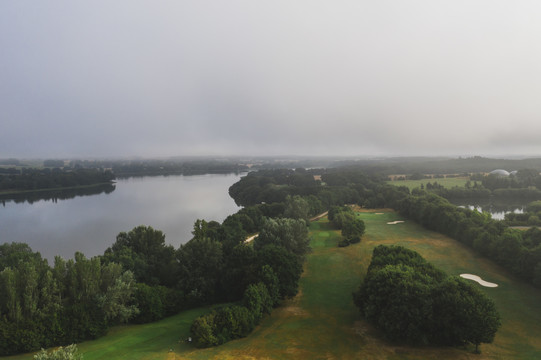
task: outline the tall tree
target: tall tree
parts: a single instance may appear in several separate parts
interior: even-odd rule
[[[165,285],[172,286],[176,281],[176,277],[177,265],[175,257],[175,251],[173,247],[165,244],[165,236],[162,231],[153,229],[151,226],[146,226],[140,225],[128,232],[122,232],[118,234],[115,243],[105,251],[103,258],[106,263],[113,262],[120,263],[125,269],[133,272],[137,281],[152,285]],[[205,231],[201,228],[206,228],[207,222],[201,222],[196,232]]]
[[[267,219],[264,224],[258,236],[254,241],[254,247],[257,251],[267,245],[274,245],[281,246],[296,255],[297,255],[302,261],[310,250],[310,240],[308,236],[308,230],[304,220],[299,220],[283,218],[284,219]]]
[[[286,198],[285,203],[284,217],[288,218],[297,219],[308,221],[310,213],[310,204],[304,199],[300,195],[289,196],[289,194]]]
[[[270,266],[278,279],[279,293],[281,299],[290,298],[296,295],[298,291],[298,282],[302,273],[302,263],[298,256],[281,246],[271,244],[265,246],[257,252],[258,261],[260,266],[262,267],[266,265]]]
[[[195,238],[181,246],[177,251],[177,257],[179,264],[179,286],[185,293],[188,297],[190,301],[197,303],[207,303],[211,302],[215,299],[220,277],[223,267],[223,257],[222,244],[216,241],[206,238],[199,239]]]

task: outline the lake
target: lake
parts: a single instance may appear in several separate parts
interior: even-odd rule
[[[142,177],[118,179],[114,187],[110,186],[103,189],[77,192],[71,191],[67,195],[57,192],[41,200],[35,196],[22,200],[5,200],[0,205],[0,243],[11,242],[26,242],[34,251],[38,251],[52,264],[55,254],[67,258],[73,258],[75,251],[81,251],[88,257],[101,254],[113,244],[119,231],[128,231],[139,225],[148,225],[165,233],[167,242],[177,248],[192,238],[191,233],[195,220],[200,219],[222,221],[229,215],[234,213],[240,209],[229,196],[228,188],[245,174],[206,174],[208,175]]]

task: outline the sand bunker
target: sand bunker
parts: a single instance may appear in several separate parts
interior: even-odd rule
[[[374,213],[377,215],[383,215],[385,213]]]
[[[481,285],[485,287],[498,287],[498,284],[487,282],[483,280],[483,279],[476,275],[470,274],[461,274],[460,277],[478,282]]]
[[[398,224],[400,223],[404,223],[404,221],[395,221],[391,222],[387,222],[387,224],[392,225]]]

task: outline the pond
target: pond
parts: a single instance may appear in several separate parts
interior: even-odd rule
[[[89,190],[36,194],[29,197],[20,197],[15,200],[2,200],[0,204],[0,243],[11,242],[24,242],[29,244],[34,251],[38,251],[51,262],[56,254],[66,258],[72,258],[77,250],[89,257],[101,254],[114,243],[117,234],[122,231],[128,231],[139,225],[148,225],[165,233],[167,242],[176,248],[190,239],[194,222],[198,219],[222,221],[229,215],[235,213],[239,208],[228,194],[228,188],[244,174],[209,174],[190,176],[162,176],[119,179],[115,185]]]
[[[524,202],[516,201],[491,200],[477,201],[468,200],[464,200],[450,201],[454,204],[461,207],[467,208],[471,210],[475,209],[481,212],[485,211],[490,213],[493,219],[498,220],[503,220],[506,213],[523,213],[529,201]]]

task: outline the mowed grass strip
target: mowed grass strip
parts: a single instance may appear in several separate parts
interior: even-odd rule
[[[273,311],[250,336],[211,349],[196,349],[177,340],[187,338],[192,320],[209,309],[191,310],[156,323],[137,326],[116,327],[105,338],[78,344],[87,359],[310,359],[490,359],[541,359],[541,291],[519,281],[491,262],[479,256],[458,242],[440,234],[429,231],[410,221],[393,225],[386,223],[404,219],[394,212],[384,209],[357,212],[357,216],[365,221],[366,233],[360,244],[339,249],[340,231],[334,230],[326,218],[310,224],[313,252],[308,256],[298,295]],[[382,336],[362,319],[353,303],[351,293],[357,289],[370,261],[372,249],[379,244],[401,245],[419,252],[425,258],[450,274],[473,273],[500,286],[496,288],[479,288],[495,301],[502,316],[502,326],[493,344],[481,345],[482,355],[472,354],[473,348],[429,347],[412,347],[386,342]],[[28,355],[14,359],[32,359]]]
[[[485,344],[481,346],[482,354],[478,358],[511,359],[536,359],[541,358],[541,291],[519,280],[497,265],[474,252],[469,248],[459,242],[437,233],[432,232],[410,221],[394,225],[387,225],[388,221],[403,220],[397,213],[387,212],[378,219],[369,213],[358,213],[371,230],[363,240],[363,245],[371,249],[379,244],[394,245],[400,245],[417,251],[428,260],[451,275],[459,275],[463,273],[469,273],[481,276],[485,280],[499,284],[498,288],[487,288],[474,283],[494,301],[502,317],[502,326],[498,332],[493,344]]]
[[[105,359],[168,359],[172,353],[180,353],[192,351],[193,347],[185,342],[178,340],[185,339],[189,336],[190,326],[194,319],[204,313],[208,312],[210,308],[205,307],[186,311],[154,323],[139,325],[118,326],[111,329],[107,335],[96,340],[88,341],[77,344],[79,350],[84,356],[84,360]],[[14,360],[33,359],[33,353],[15,356],[5,358]]]

